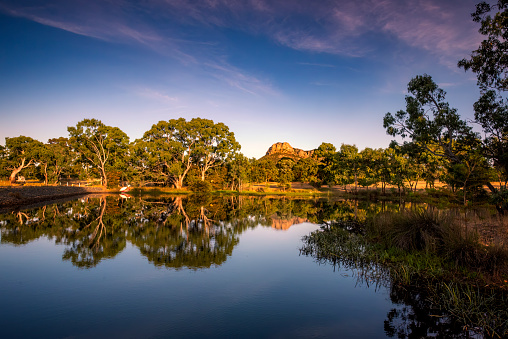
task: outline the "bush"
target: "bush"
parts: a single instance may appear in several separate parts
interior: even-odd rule
[[[189,189],[194,192],[203,193],[208,193],[212,191],[212,185],[208,182],[207,181],[195,180],[189,185]]]

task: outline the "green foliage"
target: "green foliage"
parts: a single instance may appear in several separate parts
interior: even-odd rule
[[[278,175],[278,170],[275,162],[271,159],[261,158],[253,163],[252,173],[251,171],[252,180],[255,182],[267,182],[276,180]]]
[[[443,157],[451,161],[459,161],[458,152],[458,145],[466,144],[472,139],[476,139],[475,135],[465,121],[461,120],[456,109],[450,108],[448,103],[444,101],[446,93],[438,87],[429,75],[425,75],[413,77],[408,84],[408,91],[411,95],[406,96],[406,111],[400,110],[395,114],[387,113],[384,118],[383,124],[389,135],[395,136],[399,135],[403,138],[409,138],[411,141],[437,156]]]
[[[458,62],[458,66],[467,70],[471,69],[478,76],[478,84],[482,89],[493,88],[504,90],[508,89],[507,68],[508,70],[508,3],[504,0],[498,0],[495,5],[491,5],[483,1],[476,5],[476,10],[472,15],[473,21],[481,23],[479,32],[486,37],[481,43],[478,49],[472,52],[471,59],[463,59]],[[492,16],[488,13],[497,10]]]
[[[493,161],[495,167],[506,184],[508,180],[508,107],[506,102],[500,95],[508,89],[507,71],[508,67],[508,3],[504,0],[498,0],[496,4],[491,5],[485,2],[477,3],[476,10],[472,15],[474,21],[482,24],[479,31],[485,38],[480,44],[477,50],[473,51],[470,59],[463,59],[458,62],[458,66],[464,69],[473,71],[477,76],[477,81],[482,93],[481,97],[474,105],[475,119],[482,127],[486,136],[483,142],[485,155]],[[490,186],[491,191],[495,192],[494,187]]]
[[[29,137],[19,136],[20,137],[6,138],[3,161],[7,169],[11,171],[9,179],[11,183],[15,183],[17,174],[24,169],[34,165],[37,161],[39,157],[41,149],[44,146],[41,142]]]
[[[160,121],[144,134],[143,139],[136,140],[133,151],[136,157],[133,162],[137,168],[145,172],[147,176],[153,180],[161,180],[170,182],[177,189],[182,188],[185,178],[193,165],[199,168],[201,180],[205,179],[206,172],[212,168],[221,166],[233,157],[236,151],[240,150],[240,145],[235,141],[234,133],[230,132],[228,127],[222,123],[215,124],[212,120],[197,118],[187,121],[183,118]]]
[[[286,185],[291,182],[292,182],[294,178],[293,169],[294,165],[295,167],[295,163],[292,159],[288,158],[283,158],[277,162],[278,175],[277,182],[281,184],[282,185]]]
[[[84,119],[74,127],[68,127],[68,131],[70,136],[69,142],[72,148],[79,154],[80,160],[85,166],[90,166],[98,171],[104,187],[108,186],[107,172],[113,169],[119,170],[124,169],[126,162],[129,140],[128,136],[118,128],[105,125],[100,121],[95,119]]]
[[[208,193],[212,191],[212,184],[207,181],[203,181],[198,179],[199,180],[193,180],[189,185],[189,189],[194,192],[201,193]]]
[[[318,177],[319,163],[315,159],[311,158],[305,158],[299,160],[293,167],[294,180],[301,182],[315,183],[319,182]]]

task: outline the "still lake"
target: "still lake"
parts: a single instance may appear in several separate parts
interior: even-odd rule
[[[319,262],[315,258],[301,254],[302,237],[317,229],[326,221],[344,217],[364,218],[370,214],[385,210],[399,210],[399,204],[281,198],[237,197],[177,196],[122,198],[118,196],[91,196],[74,200],[1,213],[0,272],[0,312],[1,338],[80,338],[255,337],[278,338],[309,337],[340,338],[380,338],[424,333],[431,336],[433,324],[422,324],[410,305],[391,291],[389,284],[375,283],[358,279],[358,273],[341,265]]]

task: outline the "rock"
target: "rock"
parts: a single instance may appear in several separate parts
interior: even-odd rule
[[[293,148],[289,143],[285,142],[279,142],[274,144],[270,147],[266,153],[266,156],[268,156],[276,154],[286,154],[296,156],[300,158],[308,158],[312,156],[314,152],[314,150],[308,151],[300,150],[302,149]]]

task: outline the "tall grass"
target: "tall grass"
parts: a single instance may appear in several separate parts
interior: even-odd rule
[[[368,234],[370,238],[388,248],[392,247],[400,249],[409,253],[416,252],[423,254],[438,256],[444,260],[454,264],[457,269],[464,268],[488,274],[492,276],[497,276],[508,274],[508,249],[506,244],[500,243],[487,246],[481,243],[477,230],[472,227],[468,227],[454,212],[429,209],[418,209],[399,213],[383,213],[372,218],[367,225]]]
[[[475,227],[469,227],[465,218],[458,218],[456,213],[429,209],[417,209],[398,213],[383,213],[367,220],[365,224],[351,227],[351,221],[339,221],[331,227],[315,232],[304,238],[305,246],[301,249],[301,253],[314,256],[321,261],[330,261],[336,266],[356,271],[357,278],[363,281],[374,281],[379,284],[389,282],[391,286],[406,286],[424,291],[433,305],[447,312],[463,324],[465,330],[480,333],[488,337],[508,337],[508,309],[506,305],[508,298],[508,251],[507,244],[502,242],[487,244],[480,242],[480,236]]]

